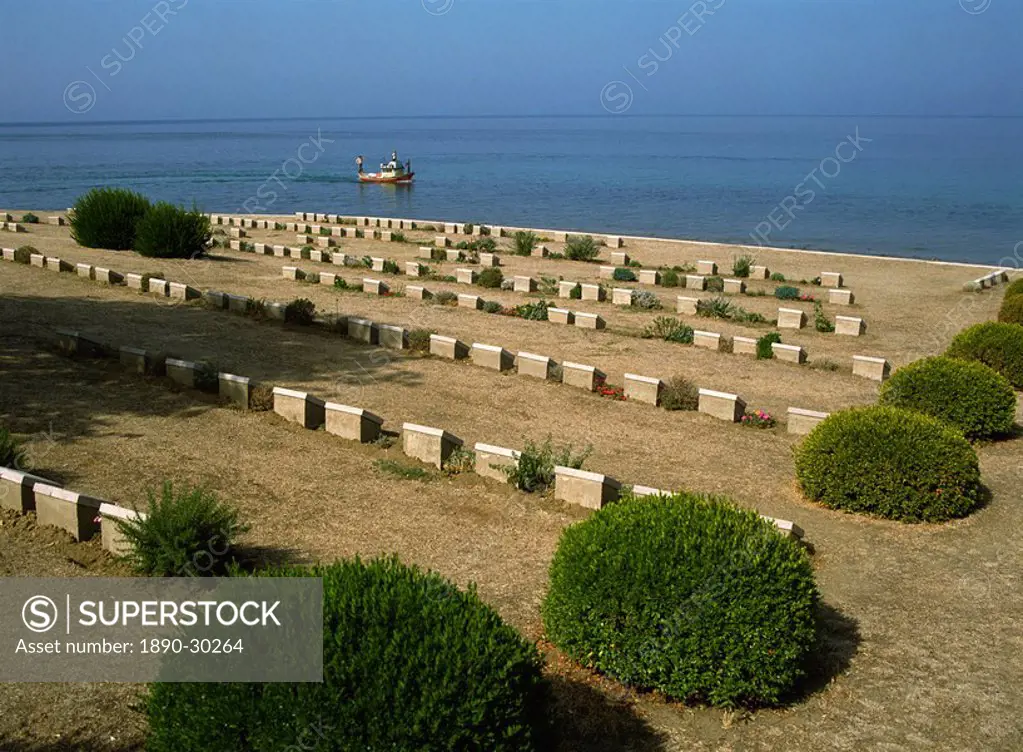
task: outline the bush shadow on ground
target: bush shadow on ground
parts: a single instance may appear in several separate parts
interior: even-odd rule
[[[618,699],[578,679],[557,675],[549,677],[552,687],[553,722],[556,730],[556,751],[561,752],[660,752],[666,749],[667,737],[653,729],[640,715],[628,700],[632,693],[627,690],[622,690],[622,697]]]
[[[781,707],[787,707],[802,704],[812,696],[823,691],[837,678],[848,670],[862,640],[859,629],[858,621],[825,602],[818,604],[818,633],[816,643],[805,665],[806,675],[797,690],[782,700]]]

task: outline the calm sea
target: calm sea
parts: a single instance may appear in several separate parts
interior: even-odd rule
[[[296,210],[461,220],[993,263],[1006,263],[1023,237],[1023,119],[1003,118],[673,117],[525,118],[420,118],[162,122],[80,125],[0,125],[0,207],[60,209],[71,205],[77,195],[93,186],[126,185],[157,199],[198,205],[208,211],[290,213]],[[372,169],[394,149],[411,160],[418,179],[411,189],[358,184],[353,157],[362,153]]]

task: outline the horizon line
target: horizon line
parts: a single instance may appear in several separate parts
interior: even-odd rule
[[[64,126],[73,125],[94,126],[117,125],[184,124],[235,122],[261,122],[335,120],[357,121],[376,120],[444,120],[577,119],[611,119],[690,118],[762,118],[766,119],[797,118],[843,119],[854,118],[883,119],[933,119],[948,120],[971,119],[1023,119],[1023,114],[971,114],[955,115],[905,114],[801,114],[712,113],[598,114],[563,114],[409,115],[340,115],[261,117],[164,118],[108,120],[14,121],[0,122],[0,127],[33,126]]]

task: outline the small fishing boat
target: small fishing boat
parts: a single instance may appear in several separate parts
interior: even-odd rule
[[[404,164],[398,159],[397,152],[393,151],[389,163],[381,163],[379,172],[371,173],[365,172],[363,168],[364,158],[360,155],[355,159],[358,169],[358,175],[360,182],[373,183],[394,184],[398,185],[409,184],[413,181],[415,173],[411,169],[411,163],[408,159]]]

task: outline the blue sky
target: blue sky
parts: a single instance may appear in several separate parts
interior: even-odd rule
[[[601,114],[628,106],[628,114],[1023,115],[1023,48],[1019,44],[1023,6],[1018,0],[491,0],[83,0],[1,0],[5,83],[0,122],[296,116]]]

